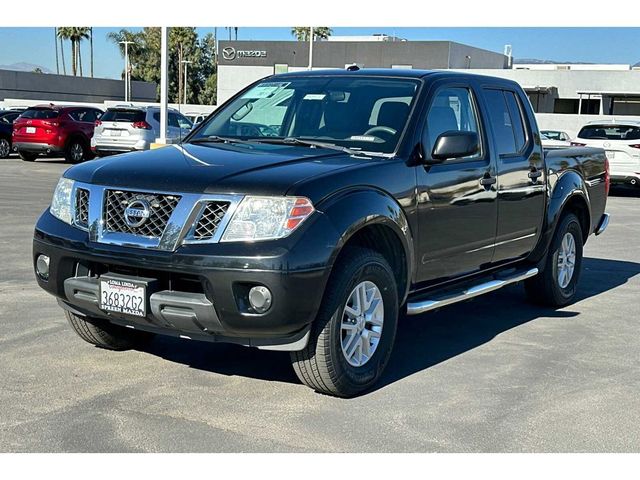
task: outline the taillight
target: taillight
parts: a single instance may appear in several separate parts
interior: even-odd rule
[[[43,120],[43,122],[42,120],[43,125],[55,127],[57,127],[61,125],[57,122],[55,122]]]
[[[570,144],[572,145],[570,146],[582,147],[586,146],[586,144],[577,142],[573,142],[573,140]]]
[[[149,124],[145,121],[140,121],[138,122],[134,122],[132,125],[133,128],[151,130],[152,128],[150,124]]]
[[[628,145],[633,148],[640,149],[640,144],[631,144],[633,145]]]
[[[95,127],[102,125],[102,122],[100,120],[96,120],[94,124]]]
[[[610,187],[610,170],[608,158],[605,157],[605,195],[608,196]]]

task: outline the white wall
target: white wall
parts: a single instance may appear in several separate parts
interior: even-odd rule
[[[640,121],[640,117],[626,116],[594,115],[580,115],[544,113],[537,113],[536,117],[539,129],[559,130],[567,132],[573,139],[582,127],[588,123],[593,121],[614,119],[635,120]]]
[[[589,71],[571,70],[566,71],[556,70],[526,70],[472,69],[470,70],[459,70],[465,72],[493,76],[514,80],[524,87],[542,86],[546,87],[553,86],[558,88],[558,98],[580,98],[576,91],[591,91],[640,92],[640,71],[636,70],[618,71],[601,71],[593,70]]]
[[[217,104],[220,105],[234,95],[243,88],[256,81],[267,76],[274,74],[274,66],[251,66],[219,65],[217,79]]]

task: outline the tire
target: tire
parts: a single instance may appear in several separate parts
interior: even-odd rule
[[[88,317],[84,317],[65,311],[65,314],[73,330],[85,341],[101,348],[120,351],[142,346],[150,341],[153,336],[152,333],[128,329],[112,324],[107,321],[102,321]]]
[[[76,138],[71,140],[67,145],[64,151],[64,157],[66,162],[73,163],[80,163],[88,159],[88,150],[82,140]]]
[[[555,307],[563,307],[573,302],[575,298],[582,265],[583,249],[583,238],[581,225],[579,219],[571,212],[562,217],[554,233],[545,261],[542,271],[537,275],[525,281],[525,290],[529,299],[535,303],[546,306]],[[564,257],[563,253],[563,242],[567,240],[567,236],[571,236],[574,243],[573,269],[568,282],[560,274]]]
[[[35,161],[39,154],[35,153],[22,151],[18,151],[19,157],[24,161],[32,162]]]
[[[340,397],[352,397],[365,391],[375,384],[381,375],[389,359],[395,338],[399,310],[397,286],[393,272],[386,259],[377,252],[364,248],[350,248],[335,267],[328,283],[320,309],[311,328],[311,335],[307,347],[299,352],[291,352],[291,361],[296,374],[302,383],[319,392]],[[375,295],[376,288],[382,303],[370,318],[377,317],[379,323],[379,313],[384,312],[376,347],[371,344],[375,339],[369,341],[369,335],[375,335],[370,331],[379,327],[369,322],[359,321],[357,325],[348,325],[355,330],[343,330],[343,317],[350,318],[346,313],[345,308],[352,299],[356,288],[364,285],[368,294]],[[352,338],[355,343],[358,337],[343,337],[343,335],[357,335],[356,330],[364,326],[364,330],[370,329],[360,346],[356,347],[355,357],[348,360],[348,353],[343,353],[343,342],[346,342],[346,347],[349,351],[354,344],[349,344],[346,338]],[[363,361],[364,341],[373,350],[368,360]],[[362,365],[351,364],[359,359]],[[355,304],[351,304],[352,313],[355,309]],[[376,303],[371,302],[371,310]]]
[[[0,138],[0,158],[5,159],[3,158],[8,158],[11,152],[11,144],[9,140],[5,138]]]

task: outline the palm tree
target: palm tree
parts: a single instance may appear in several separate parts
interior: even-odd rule
[[[66,75],[66,63],[64,53],[64,45],[63,41],[68,39],[68,33],[67,28],[69,27],[57,27],[57,35],[59,39],[60,43],[61,52],[61,56],[63,67],[63,74]]]
[[[60,73],[59,64],[58,46],[57,27],[54,27],[54,43],[55,47],[56,63],[56,73],[58,74]]]
[[[310,31],[310,27],[293,27],[291,30],[291,34],[299,41],[309,41]],[[331,36],[332,32],[331,28],[327,27],[314,27],[313,41],[320,39],[326,39]]]
[[[82,40],[89,38],[90,27],[58,27],[58,36],[62,39],[71,41],[72,53],[72,72],[74,76],[76,76],[79,68],[80,74],[82,77],[82,69],[81,50],[80,48]]]
[[[94,64],[93,37],[93,27],[90,27],[90,70],[91,76],[93,79],[94,75]]]

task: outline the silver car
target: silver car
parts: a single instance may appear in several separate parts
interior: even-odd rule
[[[94,134],[91,140],[91,149],[99,156],[125,152],[149,149],[160,135],[160,107],[144,107],[118,106],[107,110],[95,124]],[[168,118],[167,138],[171,140],[182,139],[193,127],[192,122],[176,110],[169,109]]]

